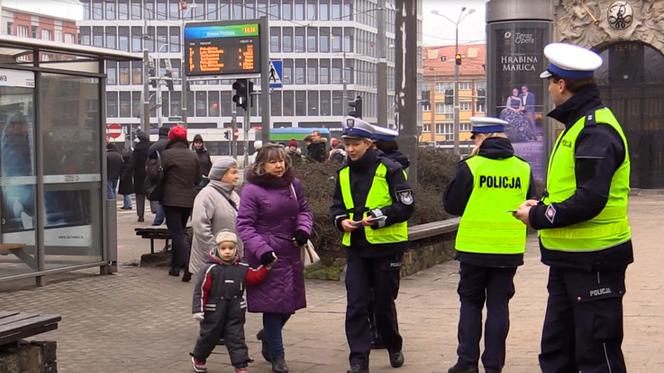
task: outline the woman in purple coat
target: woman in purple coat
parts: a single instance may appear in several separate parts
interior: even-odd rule
[[[272,269],[266,281],[257,286],[247,289],[248,312],[263,312],[263,328],[257,336],[263,343],[263,355],[266,360],[271,361],[273,372],[282,373],[289,372],[284,357],[282,330],[287,320],[296,310],[306,307],[303,265],[300,256],[300,246],[306,244],[312,230],[313,216],[308,204],[303,197],[300,181],[294,177],[290,160],[283,146],[274,144],[267,144],[258,152],[255,162],[247,173],[247,183],[242,189],[237,220],[237,230],[244,244],[246,263],[255,268],[261,264],[267,265],[273,262]]]

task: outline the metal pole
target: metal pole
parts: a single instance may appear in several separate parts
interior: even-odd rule
[[[247,98],[248,100],[247,105],[247,110],[245,110],[243,127],[244,133],[244,167],[248,167],[249,143],[248,135],[249,133],[249,127],[251,104],[250,96],[248,93]],[[262,138],[265,139],[265,129],[263,129],[263,134]],[[269,135],[269,127],[268,129],[268,137]],[[265,141],[264,144],[268,144]]]
[[[183,54],[181,70],[181,97],[181,116],[183,125],[186,127],[188,122],[187,114],[188,96],[188,88],[186,70],[184,64],[188,62],[187,55],[186,51],[188,46],[184,43],[184,35],[185,21],[184,12],[181,12],[181,37],[183,48],[182,52]],[[194,8],[189,8],[190,12]]]
[[[148,37],[147,26],[147,15],[143,13],[144,22],[143,31],[143,90],[142,95],[143,105],[141,127],[143,132],[149,136],[150,134],[150,118],[149,95],[149,66],[149,53],[145,45],[145,43]]]
[[[259,21],[261,38],[260,43],[261,84],[261,93],[260,98],[261,102],[260,106],[261,110],[261,137],[264,144],[268,144],[269,140],[271,125],[271,113],[270,90],[269,83],[270,55],[269,30],[267,16],[262,16]],[[248,133],[248,131],[250,120],[245,120],[245,133]],[[249,101],[248,105],[251,105],[251,97],[248,97]],[[249,148],[245,148],[245,155],[248,149]],[[245,141],[248,145],[248,141],[245,137]]]
[[[343,89],[342,98],[342,104],[345,108],[348,103],[347,94],[347,84],[346,75],[345,70],[346,72],[346,52],[344,46],[342,45],[343,54],[342,67],[342,85]]]
[[[378,5],[377,34],[378,59],[377,68],[377,123],[382,126],[387,126],[388,107],[387,82],[387,71],[386,48],[387,41],[386,34],[385,9],[386,5],[384,0],[379,0]]]
[[[160,58],[160,54],[161,48],[158,49],[156,60],[156,83],[157,81],[156,90],[156,109],[158,128],[162,128],[162,111],[161,104],[162,106],[161,91],[161,80],[160,67],[161,69],[160,62],[161,62]]]
[[[453,130],[454,134],[454,154],[458,156],[460,155],[459,126],[460,128],[459,117],[459,64],[455,61],[455,68],[454,72],[455,76],[454,101],[454,126]],[[455,25],[455,59],[458,54],[459,52],[458,31],[459,27],[458,21]]]
[[[235,136],[235,134],[237,130],[237,112],[235,104],[233,103],[232,107],[233,107],[231,123],[231,132],[232,130],[231,139],[231,154],[233,158],[237,160],[237,140]]]

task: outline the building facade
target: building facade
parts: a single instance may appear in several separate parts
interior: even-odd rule
[[[171,122],[182,115],[182,108],[186,106],[188,126],[192,133],[202,133],[209,139],[222,142],[233,117],[231,80],[190,81],[188,93],[183,97],[181,82],[183,47],[182,30],[185,23],[251,19],[267,16],[269,20],[270,44],[270,59],[283,62],[282,88],[271,90],[271,127],[321,127],[337,129],[348,110],[348,102],[360,95],[363,99],[364,118],[375,123],[377,116],[377,85],[376,66],[379,60],[377,13],[383,1],[387,26],[385,32],[386,39],[389,119],[393,122],[394,70],[394,0],[208,0],[186,1],[186,9],[182,10],[178,0],[80,0],[84,10],[83,20],[79,22],[81,44],[103,47],[138,53],[146,48],[159,65],[158,73],[163,77],[168,67],[172,68],[175,83],[172,91],[160,86],[161,108],[157,111],[156,89],[151,87],[151,126]],[[107,123],[120,123],[126,127],[139,128],[142,110],[143,62],[107,63]],[[251,118],[250,140],[258,136],[256,128],[260,128],[262,109],[259,100],[254,100]],[[243,119],[243,109],[237,108],[238,123]],[[224,154],[223,149],[211,149],[213,153]]]
[[[0,13],[2,17],[0,23],[0,34],[7,35],[62,42],[70,44],[76,43],[77,33],[78,35],[76,20],[57,17],[16,9],[6,6],[2,6]]]
[[[422,102],[423,116],[421,133],[419,139],[421,145],[440,146],[448,148],[453,147],[454,139],[454,110],[453,103],[455,83],[455,45],[449,46],[436,46],[424,47],[423,54],[423,62],[424,78],[422,88]],[[471,145],[470,134],[470,116],[484,116],[486,112],[486,83],[485,64],[486,48],[485,44],[465,44],[458,47],[462,58],[459,75],[459,109],[460,125],[459,133],[462,148],[466,148]]]

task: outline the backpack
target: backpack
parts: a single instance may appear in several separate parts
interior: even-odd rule
[[[147,176],[144,181],[144,189],[146,197],[151,201],[161,201],[164,196],[164,188],[163,184],[164,178],[164,171],[161,156],[159,151],[155,151],[156,157],[148,159],[146,166],[146,170]]]

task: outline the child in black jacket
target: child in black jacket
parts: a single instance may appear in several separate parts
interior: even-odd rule
[[[245,284],[250,287],[259,284],[267,277],[268,267],[261,266],[257,269],[250,268],[247,264],[240,262],[236,252],[237,235],[230,231],[222,231],[216,235],[217,248],[210,252],[208,263],[199,274],[198,282],[194,290],[192,313],[196,319],[200,321],[200,335],[193,350],[192,357],[193,371],[199,373],[207,371],[206,360],[222,336],[224,337],[231,361],[236,373],[248,373],[247,365],[249,361],[248,350],[245,342],[244,329],[246,303],[244,299]]]

